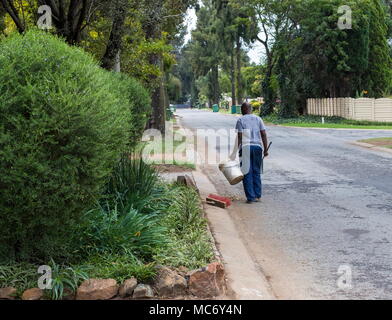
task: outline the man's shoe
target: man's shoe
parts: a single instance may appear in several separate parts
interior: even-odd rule
[[[261,198],[257,198],[256,201],[257,202],[261,202]]]
[[[252,204],[256,202],[256,201],[247,200],[246,203],[248,204]]]

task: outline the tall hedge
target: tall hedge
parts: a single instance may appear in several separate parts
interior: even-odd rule
[[[49,257],[65,256],[70,252],[66,246],[68,237],[84,211],[95,201],[107,177],[129,140],[134,105],[130,96],[120,94],[119,89],[125,82],[100,68],[92,57],[80,49],[69,46],[56,37],[32,30],[23,36],[15,35],[0,43],[0,241],[0,258],[23,260],[43,260]],[[145,99],[145,92],[140,88],[141,96]]]
[[[131,115],[130,123],[129,140],[129,145],[131,148],[135,146],[140,139],[145,128],[148,120],[151,113],[151,100],[149,92],[136,80],[122,73],[112,73],[111,76],[115,78],[117,87],[113,89],[118,90],[118,94],[122,96],[129,101],[129,110],[128,110]]]

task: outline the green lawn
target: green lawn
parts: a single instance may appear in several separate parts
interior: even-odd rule
[[[302,116],[290,118],[280,118],[276,115],[271,115],[263,118],[266,124],[271,124],[287,126],[292,127],[313,128],[338,129],[356,129],[379,130],[392,130],[392,123],[386,123],[367,121],[359,121],[346,119],[338,117],[324,117],[325,122],[323,125],[321,116]],[[231,110],[220,109],[219,113],[224,114],[231,114]],[[212,109],[203,109],[211,112],[212,112]]]
[[[392,123],[386,123],[367,121],[358,121],[346,119],[338,117],[324,117],[325,122],[323,125],[321,116],[301,116],[294,118],[279,118],[275,115],[271,115],[273,116],[264,117],[265,122],[272,124],[288,126],[292,127],[313,128],[321,128],[344,129],[367,129],[392,130]]]
[[[301,123],[303,124],[297,123],[286,123],[283,125],[292,127],[313,128],[324,128],[329,129],[327,128],[336,129],[360,129],[379,130],[392,130],[392,126],[381,126],[361,125],[337,124],[327,124]]]

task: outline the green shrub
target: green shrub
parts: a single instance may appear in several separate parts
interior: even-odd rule
[[[252,101],[251,104],[254,112],[260,113],[262,105],[260,102],[256,101]]]
[[[149,92],[136,80],[122,73],[111,73],[111,76],[115,78],[116,87],[112,90],[117,90],[119,95],[121,95],[129,101],[129,112],[131,116],[130,121],[129,141],[129,145],[131,148],[135,147],[141,138],[151,112],[151,100]]]
[[[124,147],[128,137],[130,117],[129,97],[120,96],[113,88],[117,85],[114,78],[98,67],[93,58],[78,48],[70,47],[62,41],[46,33],[31,31],[23,35],[15,35],[0,43],[0,177],[0,255],[13,259],[34,259],[48,261],[48,257],[63,257],[67,251],[67,240],[82,213],[91,206]]]

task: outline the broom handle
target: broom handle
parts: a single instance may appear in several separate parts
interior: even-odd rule
[[[272,144],[272,142],[270,142],[266,151],[268,152]],[[264,154],[263,156],[263,160],[265,158]]]

